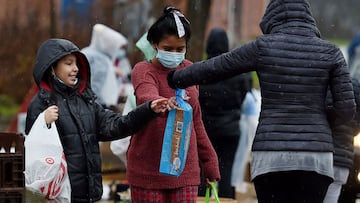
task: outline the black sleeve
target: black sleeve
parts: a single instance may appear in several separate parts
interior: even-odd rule
[[[97,113],[99,129],[98,136],[99,141],[110,141],[122,138],[129,136],[133,134],[144,127],[149,121],[158,115],[150,108],[151,102],[150,101],[138,106],[135,110],[130,111],[127,115],[123,115],[120,113],[116,113],[108,109],[104,109],[101,105],[97,104]]]
[[[44,111],[47,107],[40,104],[42,104],[42,103],[39,98],[39,96],[37,93],[31,101],[28,107],[27,112],[25,126],[25,133],[26,135],[29,134],[30,130],[34,123],[40,113]]]
[[[196,85],[210,84],[221,81],[242,73],[249,72],[255,70],[257,58],[257,47],[254,41],[228,52],[223,54],[216,57],[211,58],[207,60],[195,63],[181,70],[176,71],[169,76],[168,80],[170,80],[169,85],[179,88],[185,88],[189,86]]]

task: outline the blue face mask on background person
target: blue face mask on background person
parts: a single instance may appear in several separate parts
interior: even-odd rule
[[[119,49],[115,52],[114,57],[115,59],[119,59],[119,60],[124,58],[126,55],[126,51],[123,49]]]
[[[157,48],[157,53],[156,57],[163,66],[167,68],[176,68],[185,58],[185,53],[173,52],[166,51],[158,49]]]

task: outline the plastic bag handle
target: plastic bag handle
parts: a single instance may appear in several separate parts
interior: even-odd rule
[[[220,203],[219,196],[218,198],[218,193],[216,187],[216,183],[214,182],[210,182],[210,186],[208,186],[206,187],[205,198],[205,203],[209,203],[210,199],[210,190],[214,191],[213,192],[216,203]]]

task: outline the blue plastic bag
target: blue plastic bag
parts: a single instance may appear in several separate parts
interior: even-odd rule
[[[192,125],[192,106],[183,99],[185,96],[185,89],[176,89],[176,99],[179,108],[170,110],[168,115],[163,141],[159,172],[166,175],[176,176],[180,176],[183,170],[186,163],[186,159],[189,145]]]

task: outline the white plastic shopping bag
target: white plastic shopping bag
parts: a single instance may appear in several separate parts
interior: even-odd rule
[[[46,199],[52,202],[71,203],[71,188],[67,170],[67,165],[58,133],[54,121],[49,129],[47,126],[45,121],[44,112],[42,112],[35,121],[29,133],[25,139],[25,183],[26,189],[42,196]]]
[[[117,82],[115,71],[116,70],[112,67],[114,66],[109,66],[108,68],[107,66],[107,71],[105,72],[106,76],[105,77],[104,82],[102,85],[100,94],[104,101],[107,106],[115,105],[118,103],[118,99],[120,91],[120,88]]]
[[[127,165],[127,160],[126,155],[130,142],[130,136],[124,138],[112,141],[111,141],[110,145],[110,149],[114,155],[115,155],[123,162],[126,167]]]

